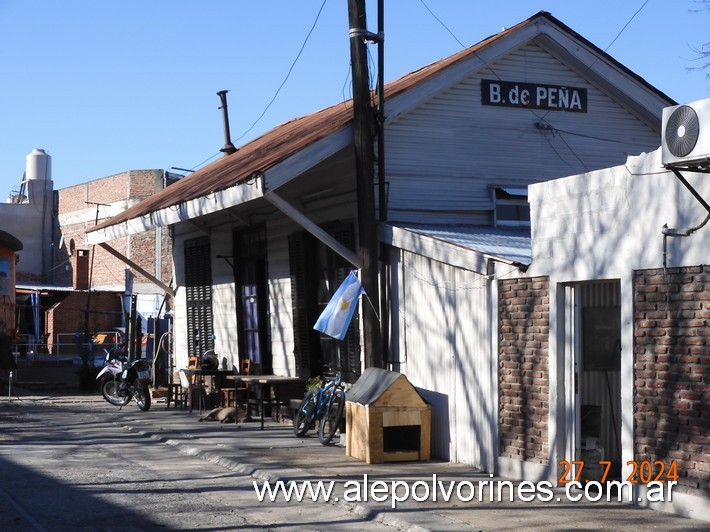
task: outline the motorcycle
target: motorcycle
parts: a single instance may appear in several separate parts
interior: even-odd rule
[[[148,387],[151,383],[149,366],[145,360],[140,359],[128,362],[124,357],[112,357],[107,351],[106,358],[106,364],[97,376],[97,380],[101,380],[100,388],[104,399],[110,404],[123,407],[129,403],[133,398],[141,411],[148,411],[151,405],[151,397]]]

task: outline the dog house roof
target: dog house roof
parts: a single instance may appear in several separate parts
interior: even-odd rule
[[[367,406],[371,405],[382,406],[422,406],[426,404],[416,389],[403,374],[378,368],[366,368],[347,395],[347,401]]]

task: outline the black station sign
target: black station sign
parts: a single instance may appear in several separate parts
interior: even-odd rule
[[[482,104],[490,106],[515,107],[522,108],[587,113],[587,89],[565,86],[493,80],[481,80]]]

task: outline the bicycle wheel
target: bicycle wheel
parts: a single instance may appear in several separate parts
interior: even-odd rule
[[[324,445],[328,445],[331,441],[340,424],[345,406],[345,394],[344,390],[340,388],[335,388],[327,409],[320,424],[319,431],[319,436],[320,442]]]
[[[313,420],[317,405],[318,397],[320,392],[320,388],[313,388],[306,394],[294,416],[293,423],[294,432],[296,436],[301,437],[307,433]]]

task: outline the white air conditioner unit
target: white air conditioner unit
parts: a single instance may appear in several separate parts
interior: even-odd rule
[[[703,99],[688,104],[669,107],[664,108],[662,114],[662,164],[667,167],[694,167],[710,165],[710,99]]]

